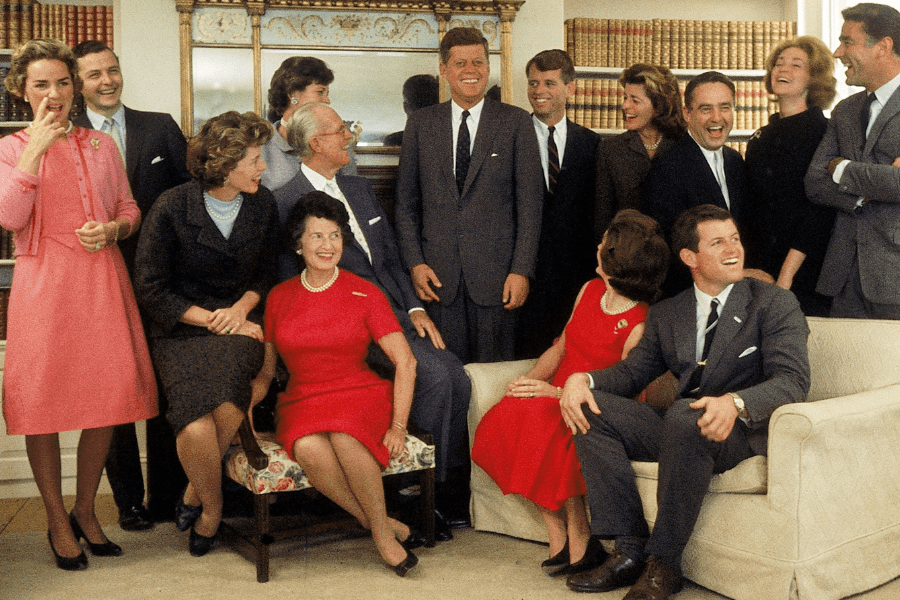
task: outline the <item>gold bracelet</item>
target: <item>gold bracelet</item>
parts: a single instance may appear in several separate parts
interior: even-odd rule
[[[119,238],[119,233],[120,225],[117,221],[113,221],[113,222],[115,226],[115,230],[114,239],[112,243],[116,245]]]
[[[556,386],[557,394],[557,398],[561,398],[562,388],[558,386]]]
[[[397,429],[401,431],[405,434],[407,433],[407,430],[405,425],[399,422],[395,421],[392,424],[392,428]]]

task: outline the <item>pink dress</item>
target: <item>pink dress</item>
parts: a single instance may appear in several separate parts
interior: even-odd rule
[[[74,232],[90,220],[105,222],[118,217],[135,221],[139,213],[131,195],[119,153],[109,136],[78,127],[68,138],[68,144],[55,144],[43,157],[39,177],[33,177],[15,168],[29,135],[21,131],[0,141],[0,224],[16,232],[17,255],[8,310],[7,342],[3,389],[3,409],[8,433],[32,435],[101,427],[147,419],[158,414],[155,381],[139,314],[123,259],[117,246],[108,246],[96,254],[85,251]]]
[[[487,472],[505,494],[519,494],[550,510],[559,510],[568,498],[585,494],[585,484],[571,434],[562,417],[558,397],[520,398],[507,396],[487,412],[478,425],[471,454],[473,461]],[[635,326],[645,320],[648,306],[640,304],[622,314],[608,315],[601,309],[600,301],[607,288],[600,278],[590,281],[571,319],[565,329],[565,354],[551,381],[552,385],[562,387],[569,376],[573,373],[605,368],[618,362],[621,358],[626,340]]]
[[[362,443],[384,468],[391,457],[382,439],[390,426],[393,402],[393,384],[378,377],[365,363],[369,343],[390,333],[402,331],[388,301],[375,285],[342,269],[334,284],[324,291],[315,293],[305,290],[298,275],[273,288],[267,299],[265,322],[266,341],[274,344],[290,373],[287,389],[278,396],[276,438],[292,457],[294,441],[307,435],[329,431],[348,433]]]

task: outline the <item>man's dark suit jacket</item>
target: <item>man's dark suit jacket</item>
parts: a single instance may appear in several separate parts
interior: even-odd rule
[[[186,167],[186,142],[183,134],[171,116],[165,113],[138,111],[125,107],[126,147],[125,166],[133,197],[141,211],[142,217],[146,217],[153,203],[161,193],[191,179]],[[132,272],[138,238],[132,236],[119,244],[127,266]],[[91,129],[92,125],[86,114],[80,114],[73,120],[76,125]]]
[[[519,108],[485,99],[465,184],[461,196],[456,187],[451,107],[450,101],[420,109],[409,117],[403,136],[398,177],[395,224],[402,258],[407,269],[423,263],[432,268],[444,286],[436,290],[442,302],[449,305],[454,299],[463,277],[472,301],[484,307],[502,305],[503,286],[508,275],[514,273],[533,278],[539,238],[544,184],[536,135],[530,115]]]
[[[730,211],[743,235],[745,227],[745,206],[749,201],[744,163],[739,153],[727,146],[723,147],[724,166],[731,207],[726,205],[723,193],[700,147],[689,134],[685,134],[672,148],[661,155],[653,163],[642,188],[643,212],[657,220],[668,236],[676,219],[686,209],[705,204],[712,204]],[[745,250],[752,250],[745,241]]]
[[[751,421],[748,441],[755,454],[765,455],[769,418],[776,408],[785,404],[805,401],[810,385],[810,372],[807,350],[808,325],[794,296],[788,291],[752,278],[746,278],[735,284],[721,313],[700,384],[699,396],[718,396],[734,391],[744,400]],[[675,297],[660,302],[649,309],[644,336],[624,360],[607,369],[591,372],[595,389],[626,397],[635,397],[652,381],[669,370],[678,378],[678,398],[690,397],[687,386],[696,367],[697,305],[694,289],[691,287]]]
[[[520,354],[524,357],[539,356],[561,333],[571,313],[578,293],[584,283],[596,276],[596,248],[592,223],[594,216],[594,194],[596,178],[596,151],[601,138],[598,134],[567,119],[566,144],[556,190],[552,196],[545,192],[535,278],[522,313],[520,332]]]
[[[162,193],[146,218],[138,246],[134,284],[136,297],[142,308],[152,319],[150,337],[179,337],[211,334],[207,329],[178,322],[185,311],[193,305],[212,310],[232,306],[246,291],[255,291],[262,299],[246,318],[261,325],[267,294],[275,282],[277,250],[280,238],[277,210],[271,192],[261,186],[256,194],[246,194],[228,240],[223,236],[205,208],[202,188],[198,182],[192,181]]]
[[[402,264],[395,237],[386,215],[368,181],[361,177],[336,175],[336,182],[351,208],[362,230],[372,256],[371,262],[358,242],[345,246],[338,266],[366,279],[378,286],[390,301],[398,320],[407,332],[413,327],[407,311],[422,306],[413,289],[409,274]],[[298,199],[315,189],[301,170],[295,177],[274,193],[279,213],[279,218],[283,227],[288,214]],[[279,280],[283,281],[299,273],[295,256],[285,251],[279,262]]]

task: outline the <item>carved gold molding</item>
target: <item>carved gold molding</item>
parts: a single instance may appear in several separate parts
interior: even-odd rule
[[[193,84],[192,51],[193,47],[192,20],[194,10],[198,8],[244,8],[250,17],[253,55],[255,110],[262,114],[261,63],[261,38],[260,29],[261,17],[269,10],[299,9],[331,11],[414,12],[433,14],[438,22],[440,40],[454,20],[477,16],[496,15],[500,22],[501,98],[505,103],[512,100],[512,23],[525,0],[175,0],[176,9],[179,14],[179,31],[181,66],[182,129],[189,136],[193,131]],[[447,100],[446,86],[441,85],[441,101]]]

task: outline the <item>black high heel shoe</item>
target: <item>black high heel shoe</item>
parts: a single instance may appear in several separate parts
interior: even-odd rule
[[[201,557],[205,555],[211,550],[217,539],[217,532],[208,537],[197,533],[195,529],[191,527],[189,539],[189,551],[192,556]]]
[[[426,542],[424,535],[415,527],[409,525],[409,534],[403,541],[397,538],[400,543],[407,551],[424,546]]]
[[[580,560],[574,563],[564,565],[559,569],[550,573],[549,576],[554,577],[566,576],[581,573],[595,568],[603,564],[609,556],[603,546],[600,538],[592,535],[589,538],[584,555]]]
[[[63,557],[58,554],[54,546],[50,530],[48,529],[47,535],[49,544],[55,558],[57,566],[60,569],[70,571],[80,571],[88,568],[88,561],[86,555],[83,550],[77,557]]]
[[[98,544],[92,543],[87,537],[73,513],[69,513],[69,520],[73,533],[76,539],[84,539],[88,546],[92,555],[97,556],[122,556],[122,550],[120,546],[108,540],[106,543]]]
[[[551,575],[557,568],[569,564],[570,560],[568,539],[561,551],[541,563],[541,567],[545,574]]]
[[[186,486],[180,496],[175,508],[175,520],[176,528],[180,531],[186,531],[191,528],[201,515],[203,510],[202,505],[196,506],[185,504],[184,497],[188,486]]]
[[[407,555],[405,559],[398,564],[393,566],[388,564],[388,567],[401,577],[405,577],[408,572],[418,564],[418,559],[415,554],[407,550]]]

